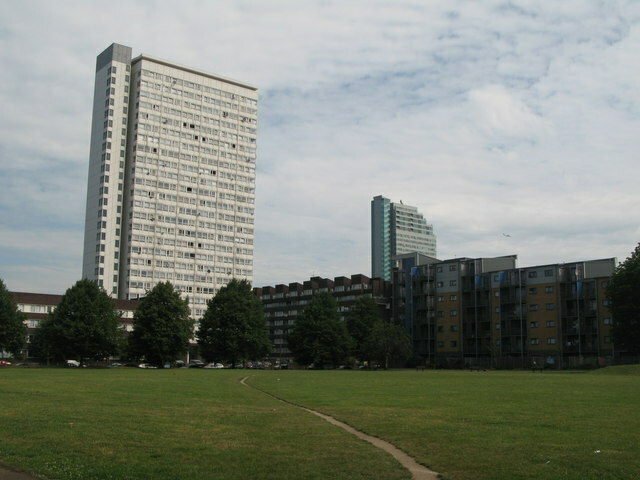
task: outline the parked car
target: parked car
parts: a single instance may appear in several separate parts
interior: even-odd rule
[[[189,364],[188,368],[204,368],[205,366],[205,364],[203,363],[192,363],[190,364]]]
[[[11,365],[11,362],[9,362],[4,360],[0,360],[0,366],[6,366]]]
[[[147,369],[157,369],[157,367],[147,363],[142,363],[138,365],[138,368]]]
[[[80,363],[78,361],[74,360],[67,360],[66,362],[66,366],[69,367],[80,367]]]
[[[210,363],[206,365],[202,368],[209,369],[223,369],[224,367],[224,365],[220,363]]]

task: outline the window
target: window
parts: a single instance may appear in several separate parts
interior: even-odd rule
[[[538,306],[537,304],[533,304],[531,305],[530,306],[530,311],[536,311],[538,310]]]
[[[457,316],[457,310],[451,310],[450,312],[450,316]]]
[[[554,310],[555,308],[555,304],[553,303],[547,303],[546,306],[546,310],[551,311],[549,310]]]
[[[547,321],[546,324],[547,327],[554,327],[556,326],[556,322],[554,321]]]
[[[450,301],[456,301],[457,299],[457,295],[451,295],[450,297]]]
[[[606,325],[611,325],[612,323],[611,318],[604,318],[603,320],[603,324]]]
[[[443,270],[441,266],[438,266],[436,270],[438,272],[436,273],[441,273]]]
[[[537,278],[537,271],[531,271],[529,272],[528,273],[528,278]]]
[[[556,342],[557,342],[555,337],[551,337],[547,339],[547,344],[552,345],[556,344]]]
[[[539,345],[539,339],[535,338],[533,338],[530,340],[530,344],[533,345]]]
[[[554,287],[552,286],[548,286],[546,287],[545,288],[545,293],[553,293],[554,291]]]
[[[537,321],[532,321],[534,322],[530,322],[530,328],[538,328],[539,325]]]
[[[607,344],[611,344],[611,336],[604,336],[604,343]]]
[[[437,347],[444,347],[444,342],[442,341],[438,341],[437,345],[439,346]]]
[[[495,325],[495,329],[499,329],[497,330],[501,329],[501,325],[500,323],[496,323]]]
[[[455,340],[451,340],[450,342],[450,346],[453,347],[457,347],[457,341]]]
[[[437,296],[437,301],[440,302],[444,301],[444,296]]]
[[[457,284],[457,280],[450,280],[449,285],[450,286],[456,286]]]
[[[544,271],[544,276],[547,277],[552,277],[553,275],[553,271],[552,269],[548,269]]]
[[[496,307],[495,309],[495,313],[500,313],[501,309],[500,311],[500,307]]]
[[[456,271],[457,269],[457,265],[449,265],[449,271]]]
[[[438,317],[443,317],[444,315],[444,311],[438,311],[437,314]]]
[[[451,326],[450,327],[450,331],[454,332],[458,331],[458,327],[457,325],[453,325]]]
[[[529,288],[529,294],[537,294],[537,288],[535,287],[531,287],[533,288]]]
[[[439,326],[438,326],[437,330],[438,332],[442,332],[444,331],[444,327],[441,325]]]
[[[437,287],[439,288],[443,287],[443,282],[439,281],[438,283],[437,281]]]

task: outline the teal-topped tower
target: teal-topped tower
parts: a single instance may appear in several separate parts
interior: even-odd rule
[[[436,258],[436,238],[432,226],[416,208],[402,203],[395,203],[380,195],[373,198],[371,205],[371,241],[372,263],[372,278],[382,278],[387,281],[391,280],[394,264],[394,256],[409,253],[415,252]]]

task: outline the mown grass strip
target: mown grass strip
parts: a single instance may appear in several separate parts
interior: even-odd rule
[[[394,371],[386,372],[339,371],[329,372],[263,372],[250,380],[258,387],[288,400],[326,413],[370,434],[384,438],[449,479],[462,480],[534,480],[544,479],[583,480],[587,479],[616,480],[640,478],[640,444],[637,433],[640,429],[640,413],[637,407],[640,396],[640,367],[636,366],[593,373],[571,373],[533,374],[529,372]]]
[[[373,447],[307,413],[283,404],[238,384],[243,372],[194,370],[147,371],[132,369],[95,370],[21,369],[0,369],[0,426],[3,436],[0,446],[0,462],[25,469],[46,478],[58,480],[169,480],[324,479],[408,479],[408,473],[389,456],[380,455]]]

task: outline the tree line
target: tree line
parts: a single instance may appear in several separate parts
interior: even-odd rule
[[[208,301],[206,311],[194,333],[195,321],[190,317],[188,302],[169,282],[157,284],[140,302],[134,314],[132,331],[129,335],[120,324],[121,313],[115,310],[113,301],[96,282],[85,279],[79,281],[65,292],[59,304],[39,326],[29,350],[45,361],[61,362],[68,359],[95,360],[124,355],[134,359],[142,359],[151,364],[162,366],[187,353],[195,332],[202,358],[209,362],[227,362],[233,365],[244,361],[263,359],[272,349],[262,305],[246,280],[233,280]],[[411,354],[410,340],[400,327],[382,319],[379,308],[371,297],[361,296],[342,320],[334,298],[327,292],[318,292],[310,301],[296,321],[287,338],[288,346],[298,364],[318,368],[335,367],[361,361],[388,367],[393,361],[400,362]],[[640,354],[640,244],[633,253],[615,269],[607,290],[613,321],[613,339],[616,347],[633,354]],[[19,357],[26,344],[27,332],[24,313],[19,310],[14,298],[0,279],[0,351]]]
[[[83,278],[65,292],[56,308],[41,322],[29,346],[30,354],[45,363],[60,363],[73,358],[81,363],[119,356],[161,367],[186,354],[195,335],[201,357],[208,362],[224,362],[234,365],[246,361],[263,359],[272,351],[262,304],[246,280],[233,280],[208,301],[206,311],[194,332],[195,321],[190,317],[188,302],[169,282],[159,283],[141,300],[135,311],[130,334],[120,322],[121,313],[115,309],[113,299],[95,282]],[[321,368],[354,363],[356,359],[386,366],[394,359],[405,358],[410,352],[409,340],[399,328],[381,319],[379,308],[370,297],[361,297],[348,313],[346,321],[341,321],[334,298],[325,291],[314,296],[302,313],[288,338],[288,344],[295,359],[300,365]],[[0,349],[18,357],[26,344],[26,315],[18,310],[15,299],[0,282]]]
[[[411,346],[409,337],[400,326],[383,320],[379,307],[371,297],[365,296],[359,297],[346,315],[345,321],[341,321],[335,298],[327,292],[319,292],[312,297],[309,303],[298,318],[287,340],[289,348],[298,364],[315,368],[337,367],[351,365],[357,362],[365,362],[370,366],[379,366],[387,369],[392,362],[404,362],[411,354]]]
[[[262,358],[271,351],[260,300],[253,294],[250,284],[244,280],[233,280],[219,291],[207,304],[207,310],[194,333],[195,321],[190,317],[189,302],[169,282],[159,283],[140,301],[134,313],[132,332],[128,333],[120,322],[121,312],[116,310],[113,299],[94,281],[82,279],[67,290],[56,307],[40,324],[29,347],[31,355],[46,363],[60,363],[70,359],[78,360],[81,364],[121,355],[132,360],[141,360],[159,367],[169,364],[187,353],[195,333],[203,358],[207,361],[229,361],[233,363]],[[26,315],[18,310],[15,300],[0,280],[0,349],[18,357],[26,345],[27,329],[24,323]]]

